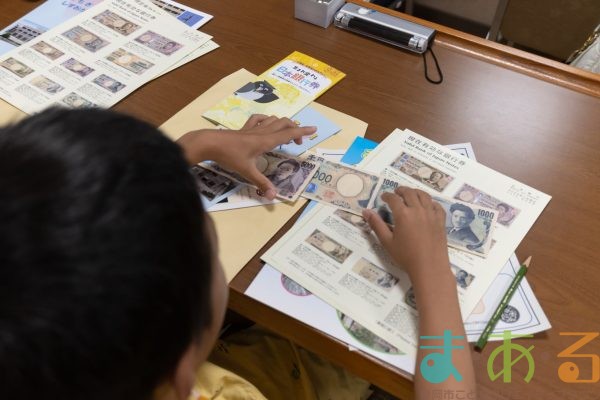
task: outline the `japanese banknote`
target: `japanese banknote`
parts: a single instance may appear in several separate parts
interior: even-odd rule
[[[446,212],[446,229],[448,245],[457,249],[481,256],[487,256],[492,244],[492,235],[498,216],[498,211],[492,209],[441,197],[433,196],[433,200],[440,204]],[[381,199],[381,195],[386,192],[393,192],[398,186],[407,186],[404,178],[388,167],[383,173],[381,178],[369,203],[368,208],[376,211],[386,223],[393,225],[393,219],[391,211],[386,203]]]
[[[258,157],[256,163],[258,170],[268,178],[275,186],[278,198],[288,201],[295,201],[303,191],[309,181],[318,169],[320,164],[317,160],[308,160],[306,156],[297,157],[293,157],[273,152],[268,152]],[[220,174],[229,177],[238,182],[254,186],[251,182],[238,174],[224,169],[214,162],[204,162],[199,165]]]
[[[307,198],[331,204],[354,214],[361,215],[363,210],[367,207],[370,198],[377,184],[378,176],[374,175],[340,164],[328,161],[311,154],[307,156],[311,159],[322,162],[318,170],[304,191],[303,196]]]

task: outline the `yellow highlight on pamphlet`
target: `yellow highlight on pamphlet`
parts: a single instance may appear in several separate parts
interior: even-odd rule
[[[204,117],[216,123],[232,129],[240,129],[252,114],[274,115],[278,117],[291,117],[302,109],[343,78],[345,74],[327,64],[299,52],[294,52],[258,77],[253,81],[248,82],[204,113]]]

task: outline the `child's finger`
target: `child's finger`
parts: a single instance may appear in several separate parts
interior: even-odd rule
[[[273,200],[276,194],[276,190],[272,182],[255,167],[242,174],[259,189],[256,192],[265,197],[269,200]]]
[[[250,117],[246,122],[242,128],[243,129],[249,129],[254,127],[260,124],[266,119],[268,118],[268,116],[263,114],[254,114],[250,116]]]
[[[364,209],[362,214],[364,219],[366,220],[370,227],[385,247],[390,243],[393,237],[393,233],[389,227],[382,219],[379,215],[371,210]]]
[[[402,197],[406,206],[411,207],[415,207],[421,204],[419,199],[415,190],[408,187],[402,186],[395,189],[395,193]]]
[[[427,209],[431,209],[433,200],[429,194],[421,190],[416,189],[415,192],[418,199],[420,203],[423,207]]]

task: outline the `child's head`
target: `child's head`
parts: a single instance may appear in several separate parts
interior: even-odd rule
[[[207,355],[222,321],[226,292],[216,255],[214,231],[209,218],[202,211],[194,183],[179,147],[149,125],[129,117],[101,110],[72,111],[53,109],[0,130],[0,392],[5,399],[149,399],[156,387],[165,381],[173,383],[181,397],[189,389],[193,368]]]

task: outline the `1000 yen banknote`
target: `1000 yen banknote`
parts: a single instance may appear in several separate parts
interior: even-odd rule
[[[403,152],[399,157],[392,162],[391,167],[403,173],[426,186],[438,192],[442,192],[445,188],[453,179],[453,177],[442,171],[434,167],[407,153]]]
[[[262,173],[274,184],[278,198],[288,201],[295,201],[302,192],[311,178],[319,168],[319,162],[308,160],[307,157],[293,157],[273,152],[268,152],[258,157],[256,163],[258,169]],[[205,162],[200,165],[217,173],[231,178],[239,182],[253,186],[249,181],[238,174],[224,169],[214,162]]]
[[[378,176],[374,175],[330,161],[323,160],[320,167],[306,187],[306,189],[302,195],[307,198],[330,204],[355,214],[361,215],[363,209],[367,207],[370,198],[374,190],[378,180]],[[312,159],[319,160],[313,156]]]
[[[433,200],[440,204],[446,212],[446,229],[448,245],[457,249],[481,256],[487,256],[492,244],[492,237],[498,214],[497,210],[461,202],[451,199],[436,196],[432,196]],[[398,186],[408,186],[405,179],[392,170],[385,169],[369,203],[368,208],[376,211],[387,224],[394,225],[391,211],[385,202],[381,199],[381,195],[386,192],[393,192]]]
[[[454,197],[456,199],[468,203],[475,204],[498,210],[498,223],[508,226],[515,220],[520,211],[520,210],[488,194],[483,192],[476,188],[465,183],[458,191]]]

